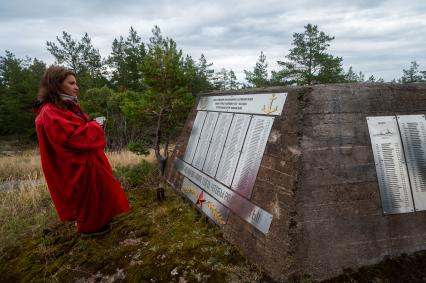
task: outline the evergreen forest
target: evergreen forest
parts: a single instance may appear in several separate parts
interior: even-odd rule
[[[278,61],[279,70],[269,71],[267,58],[262,50],[251,70],[244,70],[245,81],[238,80],[233,69],[222,68],[215,70],[204,54],[197,58],[193,58],[180,49],[172,38],[165,37],[158,26],[153,27],[151,37],[145,42],[134,28],[130,27],[127,35],[114,39],[111,45],[111,52],[106,58],[102,57],[87,33],[80,39],[76,39],[65,31],[53,41],[47,41],[45,47],[54,58],[55,64],[64,66],[76,71],[79,89],[79,100],[82,107],[90,117],[105,116],[107,120],[105,131],[107,139],[107,148],[113,150],[128,147],[133,151],[143,154],[149,148],[154,148],[160,155],[160,145],[165,147],[163,153],[168,151],[168,146],[178,134],[197,95],[202,93],[258,87],[339,83],[376,82],[384,82],[383,78],[377,78],[372,75],[366,78],[362,71],[354,71],[351,66],[345,71],[343,67],[343,58],[331,54],[329,50],[334,38],[319,30],[317,25],[307,24],[302,32],[293,34],[291,50],[283,51],[283,59]],[[34,122],[33,104],[37,97],[40,78],[48,66],[46,63],[36,58],[17,58],[12,51],[6,50],[0,57],[0,135],[4,137],[10,136],[29,141],[36,141]],[[402,76],[393,80],[392,83],[426,82],[426,71],[422,71],[416,61],[412,61],[407,69],[402,70]],[[159,160],[168,156],[158,155]]]

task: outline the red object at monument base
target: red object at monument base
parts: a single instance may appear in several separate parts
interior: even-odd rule
[[[206,201],[203,196],[203,192],[200,192],[198,195],[196,204],[201,208],[202,208],[203,201],[204,202]]]

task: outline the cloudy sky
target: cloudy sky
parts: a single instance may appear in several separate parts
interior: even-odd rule
[[[80,39],[86,31],[92,39],[92,43],[104,57],[109,56],[112,41],[122,35],[126,38],[130,26],[134,27],[138,33],[147,42],[153,26],[157,25],[161,28],[163,35],[173,38],[177,43],[179,48],[197,60],[203,52],[209,62],[214,62],[213,68],[218,71],[220,68],[233,69],[240,80],[244,79],[243,69],[251,70],[259,56],[261,49],[265,54],[271,70],[277,70],[276,60],[283,60],[291,46],[293,32],[303,32],[305,24],[311,23],[318,25],[319,29],[335,37],[330,49],[331,54],[343,57],[345,70],[352,66],[356,72],[362,71],[366,76],[383,77],[386,81],[401,77],[403,68],[407,69],[413,60],[420,64],[420,69],[426,70],[426,0],[354,0],[350,1],[338,0],[267,0],[247,1],[159,0],[154,1],[136,0],[73,0],[64,1],[42,0],[0,0],[0,56],[4,56],[4,51],[9,50],[21,59],[25,56],[41,59],[47,63],[53,63],[54,59],[46,49],[46,41],[52,41],[64,31],[70,33],[74,39]]]

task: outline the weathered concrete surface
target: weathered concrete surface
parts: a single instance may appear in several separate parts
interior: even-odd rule
[[[321,85],[309,87],[289,87],[235,91],[231,93],[288,92],[282,117],[276,117],[268,142],[251,198],[252,202],[274,215],[269,234],[264,235],[235,215],[231,215],[224,230],[225,237],[240,248],[250,259],[260,265],[276,280],[284,280],[291,276],[309,275],[313,279],[323,279],[339,274],[345,268],[371,264],[381,261],[385,255],[396,255],[426,249],[426,212],[383,216],[376,174],[366,119],[367,116],[418,114],[426,114],[426,84],[405,85],[387,84],[342,84],[338,85]],[[196,112],[194,107],[189,116],[172,158],[182,158]],[[169,182],[178,190],[183,179],[173,168],[171,161],[167,173]]]

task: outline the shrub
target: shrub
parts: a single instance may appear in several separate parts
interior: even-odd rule
[[[153,186],[156,184],[157,176],[157,166],[155,163],[151,163],[143,159],[142,162],[136,165],[126,166],[117,166],[114,171],[115,175],[122,185],[126,188],[133,188],[143,186]]]

